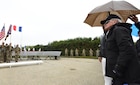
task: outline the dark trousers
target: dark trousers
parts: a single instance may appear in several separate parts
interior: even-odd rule
[[[130,85],[140,85],[140,84],[139,84],[133,83],[135,84],[127,84]]]
[[[117,78],[113,78],[113,82],[112,80],[113,84],[111,85],[123,85],[125,83],[121,80],[123,79]]]

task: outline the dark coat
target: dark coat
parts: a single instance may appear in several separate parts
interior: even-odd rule
[[[131,28],[130,30],[131,24],[123,23],[119,23],[113,26],[112,27],[109,32],[106,36],[105,47],[105,54],[107,58],[106,65],[106,75],[114,78],[118,77],[124,81],[122,82],[131,83],[135,83],[133,82],[140,83],[140,66],[138,62],[138,57],[136,55],[136,51],[133,40],[131,34],[131,30],[132,32]],[[114,70],[118,71],[118,75],[115,75],[117,74],[112,71]]]
[[[105,42],[104,44],[105,40],[105,35],[103,35],[100,39],[100,48],[99,53],[99,57],[103,57],[106,58],[105,55]]]
[[[140,37],[136,42],[136,46],[137,54],[140,61]],[[140,32],[140,22],[136,23],[135,24],[135,25],[138,29]]]
[[[135,22],[135,26],[140,30],[140,22],[136,23]]]
[[[138,39],[136,43],[136,48],[139,60],[140,60],[140,39]]]

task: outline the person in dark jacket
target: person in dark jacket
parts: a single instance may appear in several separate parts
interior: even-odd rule
[[[136,26],[139,31],[138,32],[139,39],[136,41],[136,46],[137,54],[140,62],[140,22],[138,21],[138,17],[135,15],[130,15],[129,19],[133,21],[135,26]]]
[[[140,61],[140,29],[138,32],[139,39],[136,41],[136,48],[139,61]]]
[[[138,58],[136,52],[136,48],[135,48],[133,40],[131,34],[132,29],[131,28],[132,25],[128,23],[122,23],[121,18],[116,15],[112,14],[110,14],[106,19],[101,21],[102,24],[104,24],[104,28],[107,32],[105,36],[105,47],[106,65],[106,76],[112,77],[113,79],[113,84],[111,85],[122,85],[126,83],[129,85],[140,85],[140,66],[138,62]]]
[[[102,36],[100,37],[100,41],[99,50],[100,48],[99,53],[99,57],[98,55],[99,63],[100,61],[102,65],[102,69],[104,80],[104,85],[112,85],[112,78],[105,75],[106,71],[105,73],[106,65],[106,57],[104,53],[105,53],[105,42],[104,44],[105,40],[105,35],[106,31],[104,29],[104,24],[102,24],[102,27],[104,32]]]

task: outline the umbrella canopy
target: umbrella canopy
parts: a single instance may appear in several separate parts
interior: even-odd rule
[[[100,21],[105,19],[109,14],[115,14],[119,16],[122,20],[124,22],[126,22],[129,16],[132,15],[140,14],[140,10],[131,4],[125,1],[111,1],[103,5],[99,6],[95,8],[89,13],[84,22],[85,23],[86,23],[93,27],[96,26],[101,26]]]

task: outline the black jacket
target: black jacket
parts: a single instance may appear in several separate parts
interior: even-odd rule
[[[140,61],[140,37],[136,42],[136,46],[137,54],[139,58]],[[140,22],[136,23],[135,24],[135,25],[138,29],[140,32]]]
[[[112,27],[109,32],[106,36],[105,47],[105,56],[107,57],[106,66],[106,75],[114,78],[119,77],[123,82],[130,83],[140,83],[140,66],[138,62],[138,58],[136,54],[136,50],[134,44],[131,34],[132,29],[130,29],[131,25],[132,24],[124,23],[119,23],[113,26]],[[115,73],[116,72],[118,73]]]
[[[100,39],[100,46],[99,50],[100,48],[99,53],[99,57],[103,57],[106,58],[105,55],[105,35],[103,35]]]
[[[135,22],[135,26],[140,30],[140,22],[136,23]]]
[[[139,60],[140,60],[140,39],[138,39],[136,43],[136,48]]]

